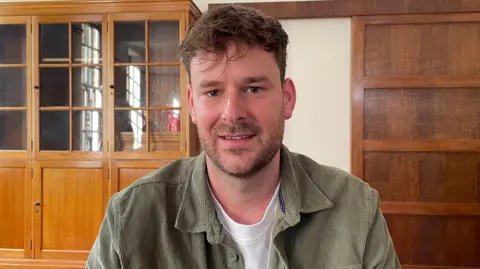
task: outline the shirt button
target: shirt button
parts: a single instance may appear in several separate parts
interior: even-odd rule
[[[238,259],[238,254],[234,252],[230,252],[229,255],[229,259],[232,261],[237,261]]]

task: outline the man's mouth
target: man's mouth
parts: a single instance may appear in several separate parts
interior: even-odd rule
[[[253,138],[254,134],[243,134],[241,135],[224,135],[218,136],[222,139],[229,140],[241,140]]]

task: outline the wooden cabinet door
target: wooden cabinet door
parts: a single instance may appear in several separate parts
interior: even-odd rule
[[[34,50],[33,73],[34,92],[33,96],[34,104],[34,156],[35,160],[58,158],[91,158],[103,159],[107,153],[105,138],[106,117],[104,111],[106,101],[104,87],[106,79],[104,75],[106,34],[106,23],[102,15],[79,15],[77,16],[45,16],[33,17],[33,46]]]
[[[127,187],[132,183],[142,177],[168,164],[171,160],[147,161],[123,161],[113,161],[111,165],[111,169],[112,173],[111,178],[111,195]]]
[[[185,22],[183,12],[168,12],[151,14],[115,14],[109,15],[109,45],[108,49],[110,61],[109,66],[109,79],[110,97],[109,104],[110,120],[109,124],[110,136],[110,148],[113,158],[168,159],[177,158],[185,156],[187,147],[185,138],[188,127],[188,112],[186,104],[186,72],[180,62],[179,48],[180,42],[184,34]]]
[[[30,240],[31,240],[32,218],[31,210],[32,206],[32,196],[30,167],[27,160],[8,160],[0,159],[0,258],[26,258],[31,257]]]
[[[352,143],[352,172],[379,191],[382,206],[402,267],[406,269],[437,268],[480,268],[480,41],[480,13],[459,14],[416,15],[358,17],[353,19]]]
[[[31,81],[30,68],[31,63],[30,56],[30,30],[31,32],[30,19],[27,17],[0,17],[0,157],[3,156],[7,158],[18,157],[27,159],[30,148],[30,128],[28,128],[30,121],[29,107],[31,102],[30,87]]]
[[[32,253],[30,248],[32,215],[31,214],[31,177],[29,161],[30,145],[30,128],[28,128],[30,121],[30,72],[30,21],[29,17],[0,17],[0,258],[29,258]]]
[[[86,259],[96,237],[104,215],[104,210],[108,201],[108,165],[100,161],[39,161],[34,163],[34,214],[35,218],[34,249],[35,258],[46,259],[61,259],[82,260]]]

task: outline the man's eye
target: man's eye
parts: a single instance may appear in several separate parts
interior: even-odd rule
[[[262,90],[260,89],[262,88],[258,87],[250,86],[252,87],[248,87],[247,90],[248,91],[250,91],[252,93],[257,93]]]
[[[219,92],[218,90],[213,90],[208,92],[207,91],[207,96],[212,97],[218,96]]]

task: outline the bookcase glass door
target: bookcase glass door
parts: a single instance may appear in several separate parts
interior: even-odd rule
[[[49,22],[47,18],[38,24],[38,84],[34,86],[38,90],[39,102],[39,151],[95,152],[103,152],[103,114],[104,104],[103,89],[104,85],[103,70],[104,59],[103,54],[103,21],[92,21],[87,18],[81,21]]]
[[[19,22],[9,23],[8,21],[0,22],[0,151],[26,151],[28,143],[27,130],[28,123],[27,84],[28,63],[27,50],[27,24]]]
[[[114,94],[115,151],[138,151],[143,152],[166,151],[177,151],[181,149],[181,85],[179,49],[180,41],[180,22],[176,20],[163,20],[142,19],[134,21],[113,21],[114,27],[114,54],[113,69],[114,83],[112,87]]]

